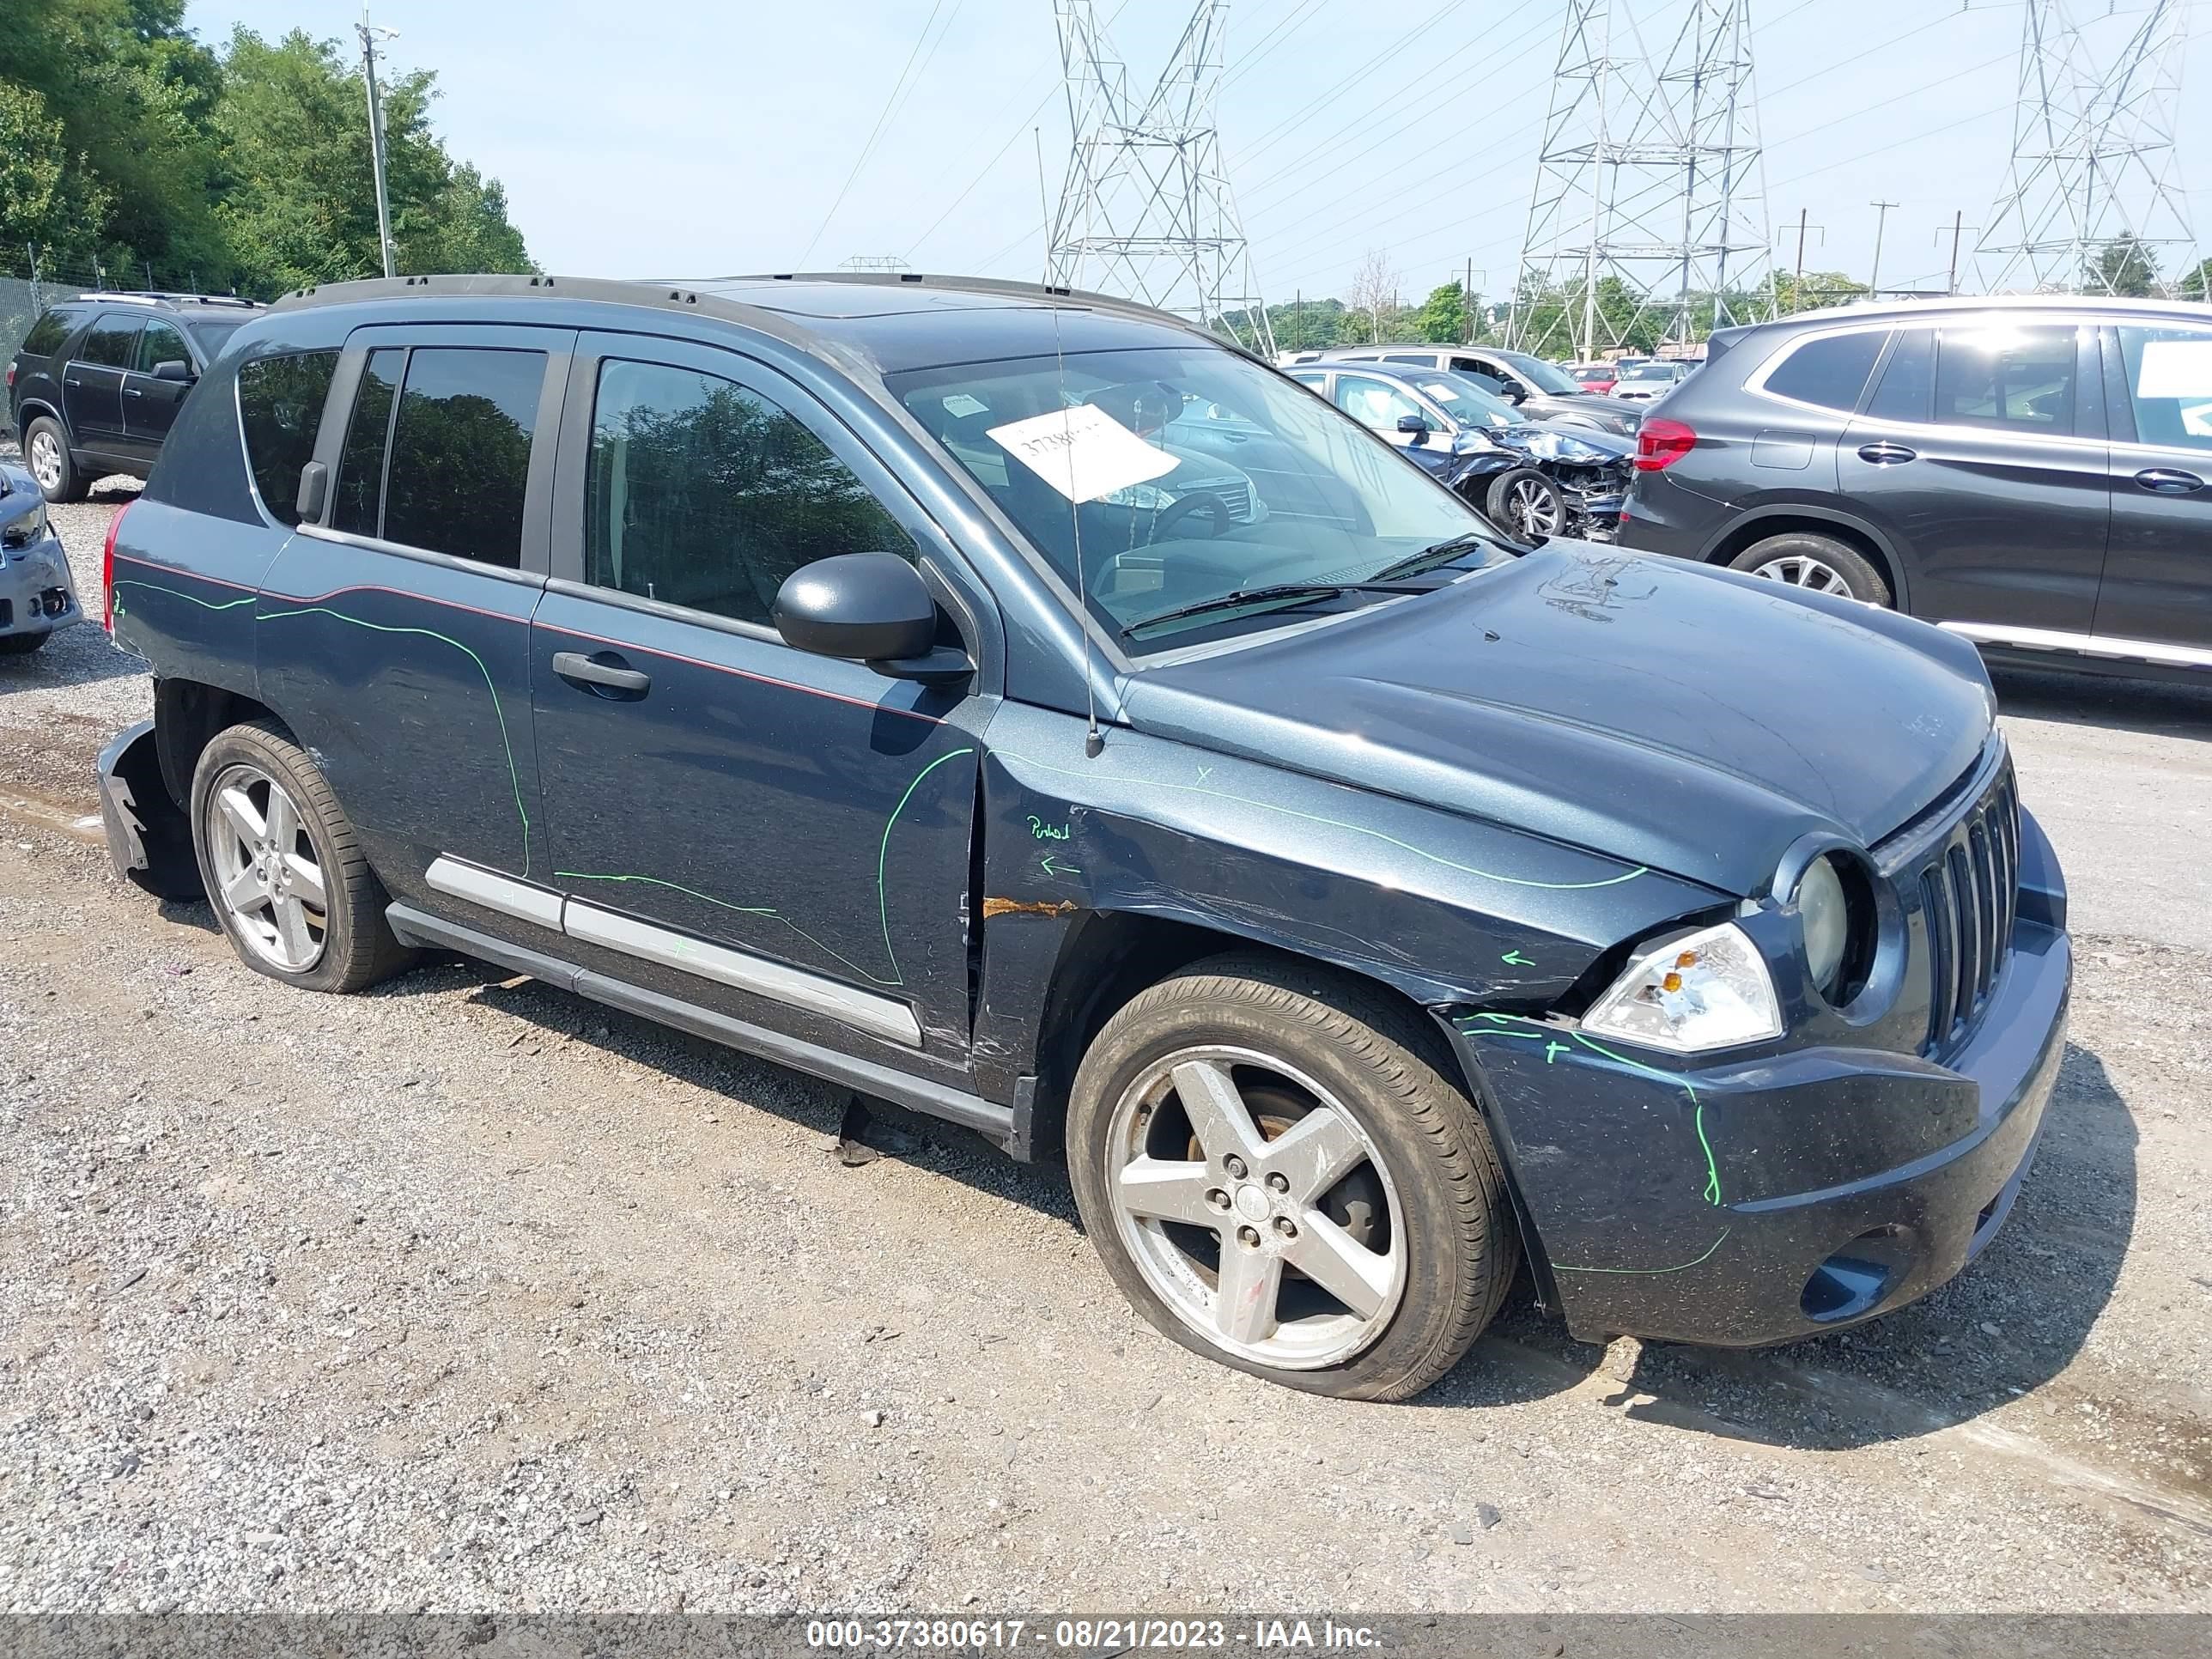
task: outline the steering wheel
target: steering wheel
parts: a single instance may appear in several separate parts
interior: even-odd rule
[[[1232,523],[1227,501],[1218,495],[1201,493],[1182,497],[1152,520],[1148,540],[1154,543],[1180,538],[1186,521],[1203,513],[1210,519],[1207,538],[1218,538],[1227,531]]]

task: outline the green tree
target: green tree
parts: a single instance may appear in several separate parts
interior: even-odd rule
[[[2159,270],[2154,252],[2130,232],[2125,232],[2109,241],[2085,263],[2082,283],[2086,292],[2136,298],[2148,297],[2154,291]]]
[[[1802,311],[1844,305],[1869,294],[1869,287],[1838,271],[1808,271],[1801,276],[1795,273],[1779,273],[1775,279],[1777,308],[1779,314],[1787,315]]]
[[[228,182],[216,212],[237,259],[257,284],[280,289],[374,275],[381,270],[373,170],[361,89],[333,46],[295,31],[272,45],[242,27],[234,32],[223,59],[226,88],[215,118]],[[397,268],[403,272],[531,270],[523,239],[507,220],[504,191],[466,165],[456,166],[430,130],[427,116],[435,77],[422,70],[398,77],[385,91],[387,181]]]
[[[63,125],[47,115],[44,99],[33,89],[0,80],[0,247],[14,249],[34,243],[69,248],[72,252],[91,252],[84,233],[105,216],[106,198],[82,167],[74,167],[65,148]]]
[[[1456,343],[1466,338],[1468,315],[1465,295],[1459,283],[1445,283],[1431,290],[1413,320],[1421,340],[1440,343]]]
[[[2182,276],[2178,284],[2178,291],[2181,298],[2202,303],[2212,301],[2212,258],[2207,258]]]

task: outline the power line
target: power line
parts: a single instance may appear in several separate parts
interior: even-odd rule
[[[797,263],[803,270],[868,159],[921,52],[945,1],[935,0],[894,86],[844,181],[824,217]]]

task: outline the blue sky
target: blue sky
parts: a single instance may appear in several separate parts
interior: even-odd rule
[[[672,0],[611,9],[599,0],[376,0],[375,20],[401,31],[386,49],[397,66],[435,68],[443,94],[434,116],[453,151],[502,179],[534,258],[548,270],[583,275],[692,275],[833,266],[852,255],[896,254],[921,268],[1034,278],[1042,261],[1037,161],[1030,129],[1040,127],[1050,187],[1056,194],[1067,140],[1051,0],[849,0],[840,5]],[[1262,288],[1271,300],[1342,292],[1367,249],[1380,249],[1403,274],[1409,300],[1474,263],[1479,289],[1508,287],[1520,246],[1561,14],[1561,0],[1241,0],[1231,11],[1223,140]],[[1954,210],[1977,225],[2004,179],[2021,16],[2015,0],[1763,0],[1755,39],[1769,217],[1786,260],[1800,209],[1810,210],[1808,266],[1868,272],[1880,198],[1890,199],[1883,284],[1942,281]],[[2212,5],[2199,0],[2179,148],[2201,248],[2212,242]],[[349,41],[358,9],[331,0],[205,0],[188,18],[211,41],[241,22],[269,35],[295,27]],[[1188,13],[1188,0],[1099,0],[1133,80],[1148,82]],[[854,169],[933,14],[931,44],[857,173]],[[1348,88],[1346,78],[1418,25],[1421,38]],[[2142,0],[2073,0],[2082,16],[2138,9]],[[1668,0],[1631,0],[1639,14]]]

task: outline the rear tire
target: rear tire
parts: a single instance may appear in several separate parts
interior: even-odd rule
[[[384,917],[388,897],[358,847],[353,831],[317,766],[279,723],[263,720],[231,726],[210,741],[196,768],[190,801],[195,850],[205,892],[234,948],[246,965],[269,976],[308,990],[343,993],[361,990],[410,965],[415,954],[398,943]]]
[[[1757,542],[1729,561],[1731,568],[1806,589],[1851,599],[1883,608],[1893,608],[1893,597],[1887,580],[1861,552],[1839,538],[1812,532],[1788,532]]]
[[[51,503],[69,503],[83,501],[92,481],[82,476],[71,458],[67,434],[61,426],[50,416],[38,416],[26,423],[22,435],[22,453],[44,498]]]
[[[1071,1097],[1066,1135],[1073,1185],[1085,1228],[1115,1282],[1158,1329],[1194,1352],[1290,1388],[1340,1398],[1396,1401],[1419,1394],[1450,1370],[1494,1315],[1515,1275],[1519,1243],[1495,1151],[1477,1109],[1443,1068],[1450,1063],[1415,1016],[1358,981],[1296,961],[1246,953],[1205,961],[1141,993],[1108,1021],[1081,1061]]]

